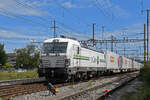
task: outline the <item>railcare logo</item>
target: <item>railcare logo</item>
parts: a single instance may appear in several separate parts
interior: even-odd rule
[[[110,62],[113,63],[114,63],[114,57],[112,56],[110,56]]]

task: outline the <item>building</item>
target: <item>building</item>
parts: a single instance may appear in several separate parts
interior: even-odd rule
[[[7,53],[8,59],[7,61],[14,66],[16,66],[16,60],[17,54],[15,53]]]

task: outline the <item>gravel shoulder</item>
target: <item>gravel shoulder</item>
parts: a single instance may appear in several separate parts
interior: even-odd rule
[[[83,91],[91,88],[105,84],[119,79],[121,78],[117,76],[115,76],[110,78],[105,78],[101,79],[101,78],[97,80],[90,80],[90,81],[77,84],[73,85],[65,86],[58,88],[59,89],[59,93],[57,93],[55,97],[55,95],[52,96],[51,94],[50,96],[48,91],[43,91],[39,92],[26,95],[18,96],[13,98],[13,100],[59,100],[67,96],[75,94],[75,93]],[[115,83],[106,86],[102,88],[98,89],[94,91],[88,92],[82,96],[80,97],[75,98],[74,100],[93,100],[95,99],[102,94],[104,90],[109,88],[109,89],[113,88],[120,83],[117,83],[113,82]]]
[[[59,93],[56,94],[56,96],[49,95],[49,91],[43,91],[39,92],[26,95],[18,96],[13,98],[13,100],[58,100],[62,98],[62,97],[67,95],[70,96],[68,95],[73,94],[79,91],[83,91],[83,90],[87,89],[100,85],[104,84],[108,82],[110,82],[114,80],[118,79],[118,77],[112,77],[114,78],[109,79],[111,78],[108,79],[96,80],[85,82],[78,84],[66,86],[58,88],[59,89]]]

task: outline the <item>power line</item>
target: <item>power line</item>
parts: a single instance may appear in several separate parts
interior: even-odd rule
[[[101,14],[101,12],[102,12],[104,16],[108,16],[97,4],[97,0],[93,3]]]
[[[143,42],[145,40],[143,39],[113,39],[113,43],[130,43],[139,42]],[[112,42],[112,38],[111,40],[107,39],[109,40],[94,40],[96,44],[97,43],[106,43],[104,42],[111,43]],[[93,40],[88,40],[84,41],[84,40],[80,42],[89,43],[93,42]]]
[[[62,8],[75,18],[79,20],[81,21],[79,22],[81,22],[89,27],[90,27],[90,24],[89,24],[85,21],[79,17],[75,15],[69,10],[60,4],[56,1],[56,4]]]
[[[5,14],[6,16],[11,17],[9,16],[23,20],[26,22],[33,24],[40,25],[45,28],[47,27],[47,28],[49,27],[44,24],[42,24],[38,22],[36,22],[32,20],[19,16],[18,16],[13,13],[12,13],[5,9],[1,8],[0,9],[1,11],[0,12]]]
[[[19,5],[20,5],[28,9],[32,9],[35,10],[35,8],[33,8],[33,7],[23,3],[23,2],[18,1],[16,0],[12,0],[14,1]],[[46,22],[49,20],[43,18],[39,16],[38,17],[39,19]],[[54,18],[50,16],[51,20],[55,19]]]
[[[82,33],[72,28],[67,25],[64,24],[64,23],[57,21],[58,24],[62,25],[62,26],[67,28],[71,30],[72,31],[74,31],[78,33]],[[13,0],[18,4],[21,5],[26,8],[35,9],[33,7],[23,3],[24,2],[18,2],[17,0]],[[37,17],[46,22],[48,22],[47,19],[41,18],[43,17]],[[56,18],[53,18],[53,17],[49,15],[49,16],[52,20]]]
[[[79,34],[74,34],[76,33],[70,32],[69,32],[59,27],[58,29],[57,27],[58,31],[63,32],[74,35],[75,36],[79,36],[80,35],[80,37],[82,37],[86,38],[85,37],[89,39],[91,38],[89,37],[84,35],[82,36]]]
[[[21,17],[14,14],[2,8],[0,8],[1,10],[3,10],[3,11],[0,11],[1,12],[7,15],[6,16],[10,17],[11,16],[15,18],[18,18],[24,21],[32,24],[40,25],[45,28],[48,29],[48,26],[45,25],[37,22],[35,22],[29,19],[26,19],[27,18]],[[64,32],[69,33],[67,31]],[[4,11],[4,12],[3,11]],[[46,27],[47,27],[47,28]]]
[[[99,2],[99,0],[94,0],[96,2],[94,3],[98,10],[100,10],[100,14],[102,11],[103,15],[107,16],[107,17],[110,17],[111,16],[111,20],[113,21],[114,17],[113,11],[112,14],[109,13],[111,11],[109,10],[109,12],[106,11],[104,9],[106,9],[104,7],[101,6],[101,3]],[[101,9],[101,8],[103,8]],[[105,1],[105,0],[104,1]],[[103,9],[103,10],[102,10]]]
[[[102,12],[105,16],[109,17],[110,16],[109,13],[101,9],[102,6],[101,5],[98,0],[95,0],[95,3],[94,3],[98,10],[100,10],[100,12]],[[103,7],[103,9],[104,9],[104,8]]]
[[[141,0],[141,8],[143,11],[143,0]]]

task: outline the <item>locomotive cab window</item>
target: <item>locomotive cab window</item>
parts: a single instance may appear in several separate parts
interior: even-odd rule
[[[43,53],[66,53],[67,49],[68,42],[53,42],[49,43],[44,43],[43,46],[43,51],[42,49]]]

